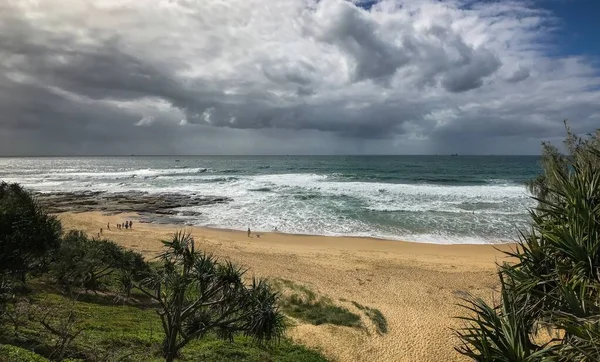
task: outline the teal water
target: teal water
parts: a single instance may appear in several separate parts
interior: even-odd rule
[[[166,192],[231,197],[233,201],[226,204],[204,206],[194,210],[203,213],[198,217],[181,219],[189,224],[245,230],[248,226],[257,231],[279,230],[283,232],[309,234],[367,236],[423,242],[450,243],[489,243],[512,240],[517,236],[517,228],[527,225],[527,208],[535,206],[523,184],[540,172],[538,157],[531,156],[236,156],[169,157],[0,158],[0,179],[19,183],[38,191],[47,192],[75,190],[101,190],[109,192],[120,192],[132,190],[156,193]]]

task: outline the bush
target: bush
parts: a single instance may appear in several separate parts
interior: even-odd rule
[[[6,305],[13,297],[13,284],[11,278],[4,275],[0,274],[0,317],[2,316],[5,310]]]
[[[464,318],[468,325],[457,333],[464,344],[456,349],[461,353],[477,361],[520,361],[547,360],[570,361],[600,361],[600,130],[587,140],[574,136],[567,127],[566,147],[570,155],[563,155],[553,146],[544,143],[543,164],[544,173],[529,185],[539,203],[538,208],[531,210],[532,224],[530,232],[522,233],[516,249],[508,254],[518,261],[514,264],[504,264],[499,269],[502,290],[500,304],[492,307],[480,299],[467,299],[466,306],[474,314]],[[555,338],[542,340],[538,332],[544,326]]]
[[[53,275],[59,285],[67,289],[75,287],[83,287],[89,290],[98,290],[106,281],[115,276],[121,287],[128,297],[134,280],[140,280],[148,275],[149,267],[140,254],[122,247],[111,241],[89,238],[82,231],[70,231],[63,239],[61,246],[57,251],[52,266]]]
[[[255,280],[247,287],[243,282],[244,271],[227,261],[221,262],[212,256],[195,250],[194,241],[190,234],[180,232],[175,234],[172,240],[163,242],[167,249],[160,257],[162,266],[142,283],[138,285],[139,290],[158,303],[160,307],[157,311],[160,317],[165,335],[162,352],[167,362],[172,361],[179,356],[179,351],[192,340],[205,338],[211,332],[223,339],[233,341],[234,335],[241,333],[252,338],[260,343],[279,339],[284,333],[283,317],[277,307],[278,296],[265,281]]]
[[[10,325],[6,325],[2,334],[2,343],[34,349],[36,353],[47,358],[52,358],[58,338],[39,323],[47,314],[53,326],[60,325],[59,320],[69,322],[68,314],[72,309],[76,314],[76,330],[83,326],[85,330],[73,340],[64,356],[88,362],[114,362],[118,361],[143,362],[165,362],[156,352],[160,350],[163,337],[160,318],[153,309],[134,303],[115,306],[112,296],[101,294],[92,297],[82,296],[73,301],[69,296],[58,293],[46,284],[36,280],[30,283],[34,291],[30,295],[30,302],[22,307],[30,309],[23,316],[18,337],[13,337]],[[285,362],[323,362],[327,360],[318,353],[292,342],[286,338],[282,338],[280,343],[264,348],[247,336],[236,336],[233,343],[217,338],[212,332],[199,340],[190,342],[181,352],[182,360],[221,362],[229,361],[264,362],[270,361]],[[0,361],[14,361],[11,359],[3,359],[0,351]],[[44,292],[35,292],[41,288]]]
[[[48,214],[32,195],[17,184],[8,184],[3,181],[0,185],[0,274],[7,273],[25,282],[27,273],[34,271],[45,270],[48,252],[57,248],[60,244],[61,224],[55,217]]]
[[[25,349],[16,346],[8,345],[0,345],[0,361],[17,362],[48,362],[49,360],[35,353]]]

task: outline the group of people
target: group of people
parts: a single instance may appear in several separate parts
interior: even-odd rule
[[[119,230],[124,228],[127,229],[133,229],[133,221],[129,220],[130,221],[125,221],[125,222],[121,224],[117,224],[117,229],[119,229]],[[106,230],[110,230],[110,223],[107,223],[106,226]],[[98,237],[99,239],[102,234],[102,228],[100,228],[100,232],[98,233]]]
[[[133,223],[130,219],[129,221],[125,221],[124,223],[117,224],[117,229],[121,229],[123,228],[128,229],[132,229],[133,227]],[[103,229],[101,227],[98,235],[99,238],[103,233]],[[110,230],[110,223],[107,223],[107,230]]]
[[[131,221],[125,221],[125,223],[121,224],[117,224],[117,229],[121,229],[123,228],[128,229],[132,229],[133,227],[133,222]]]

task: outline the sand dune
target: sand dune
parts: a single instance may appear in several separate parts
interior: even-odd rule
[[[220,256],[226,256],[250,269],[250,273],[262,277],[285,278],[307,286],[354,311],[358,311],[351,301],[381,310],[388,321],[389,331],[385,336],[377,334],[371,322],[365,318],[366,331],[328,325],[317,326],[301,324],[291,329],[289,333],[295,340],[320,350],[329,358],[338,361],[454,361],[464,360],[452,349],[457,343],[451,328],[461,325],[451,317],[465,313],[456,304],[466,292],[487,298],[491,297],[497,285],[495,262],[503,261],[504,255],[489,245],[438,245],[359,238],[290,235],[274,233],[261,233],[260,237],[248,238],[245,232],[219,230],[195,227],[190,229],[201,247]],[[103,227],[103,236],[152,257],[161,250],[160,240],[166,239],[182,226],[137,223],[135,214],[124,214],[107,216],[97,212],[64,213],[59,216],[65,228],[83,229],[94,235]],[[116,230],[115,225],[127,219],[134,220],[134,230]],[[106,230],[107,222],[111,222],[111,230]],[[504,244],[501,249],[509,248]]]

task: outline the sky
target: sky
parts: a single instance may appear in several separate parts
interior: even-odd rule
[[[576,133],[585,134],[600,128],[600,21],[600,0],[368,0],[4,0],[0,2],[0,155],[272,154],[538,154],[542,140],[559,144],[564,135],[564,118]]]

